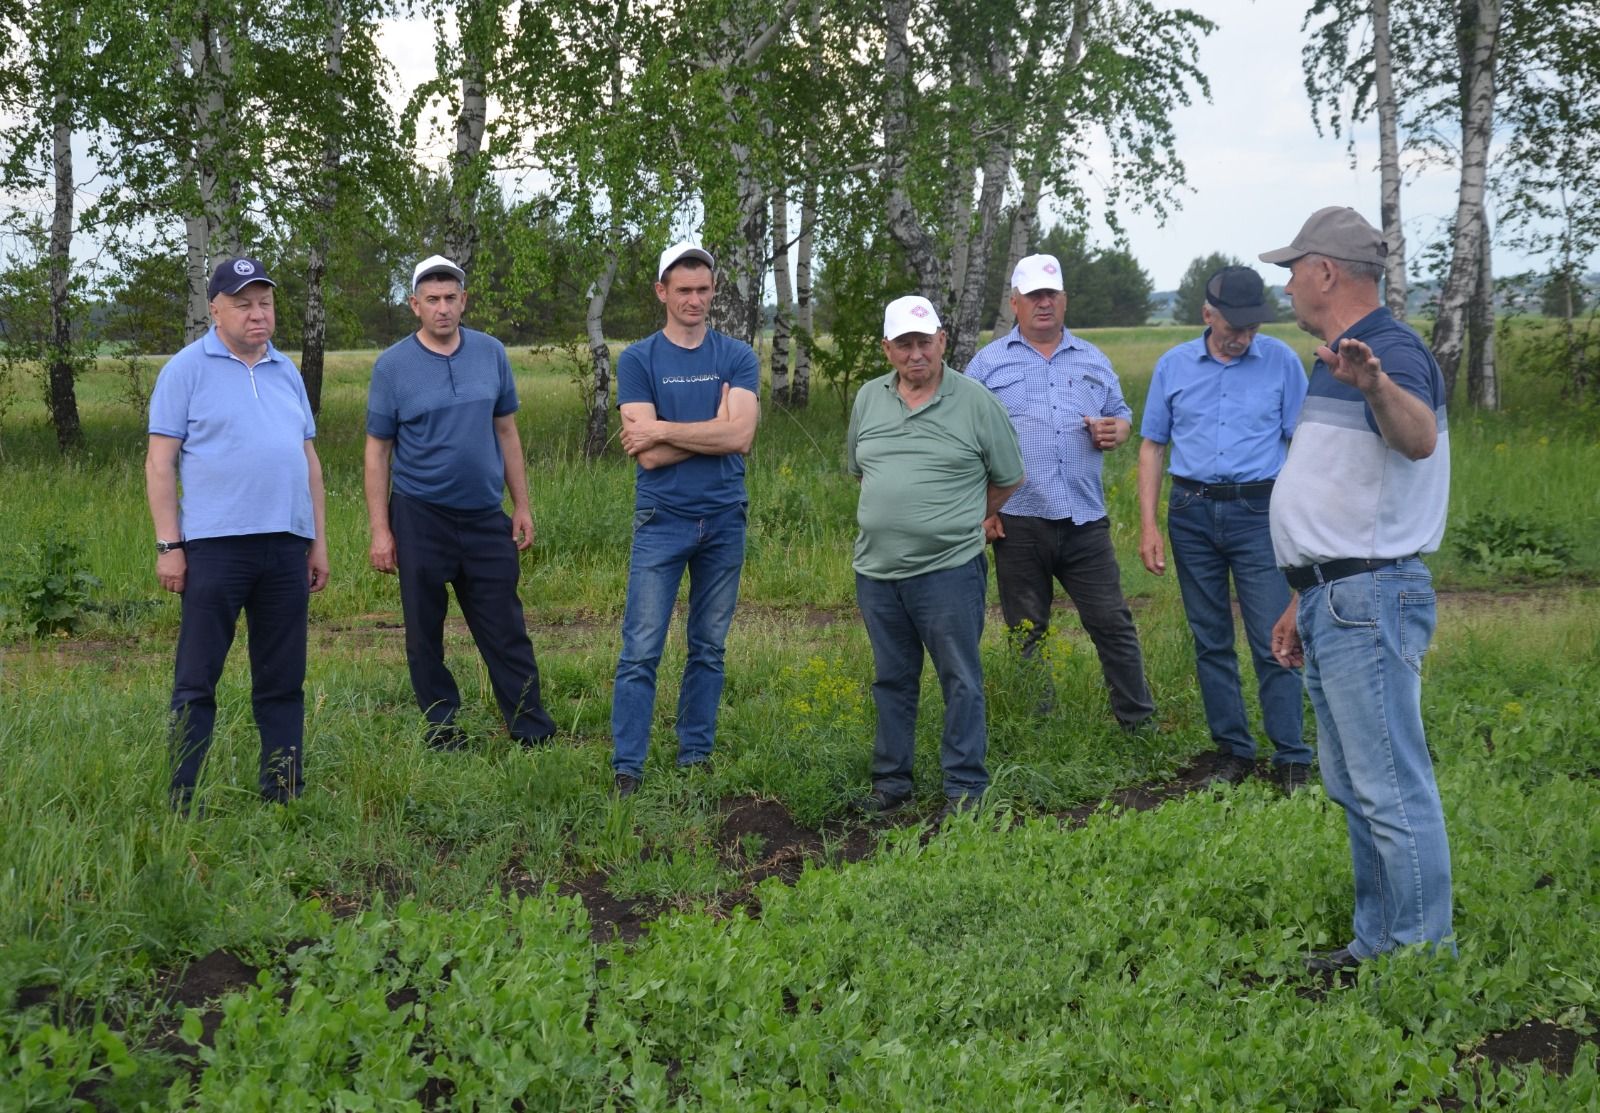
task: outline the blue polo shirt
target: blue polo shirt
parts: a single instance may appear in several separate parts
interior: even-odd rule
[[[1202,336],[1171,349],[1156,363],[1139,431],[1144,439],[1171,446],[1169,473],[1203,483],[1251,483],[1275,478],[1281,469],[1307,390],[1307,376],[1299,357],[1286,343],[1269,336],[1257,335],[1239,360],[1218,361],[1208,348],[1209,328]]]
[[[151,395],[148,433],[179,439],[180,527],[185,540],[284,532],[314,540],[315,528],[305,444],[317,431],[299,369],[269,343],[264,358],[251,368],[226,348],[213,329],[172,357],[161,370]]]
[[[505,346],[483,332],[462,327],[457,350],[446,356],[431,351],[413,334],[382,352],[375,363],[369,388],[366,430],[371,436],[394,441],[392,488],[401,494],[437,506],[464,511],[483,511],[501,506],[505,484],[505,463],[493,425],[495,418],[516,412],[519,403]]]
[[[1320,359],[1314,366],[1301,418],[1271,499],[1270,518],[1276,561],[1285,568],[1348,558],[1395,559],[1437,550],[1444,532],[1449,497],[1450,455],[1443,375],[1419,335],[1380,307],[1361,319],[1332,344],[1351,336],[1368,344],[1389,377],[1405,391],[1422,400],[1434,413],[1438,439],[1432,455],[1415,461],[1386,445],[1366,398],[1356,388],[1339,382]]]
[[[1026,480],[1001,509],[1007,514],[1086,523],[1106,516],[1102,479],[1103,453],[1094,447],[1083,417],[1132,417],[1109,360],[1099,349],[1064,329],[1061,341],[1048,359],[1024,340],[1017,326],[979,351],[966,369],[966,375],[990,389],[1005,406],[1019,438]]]
[[[750,346],[709,328],[700,346],[690,349],[679,347],[659,331],[625,349],[618,360],[618,404],[651,403],[659,419],[675,422],[706,421],[716,417],[723,382],[759,395],[760,375],[758,360]],[[723,455],[695,454],[678,463],[653,469],[636,466],[636,509],[659,507],[684,517],[701,517],[747,503],[744,456],[736,452]]]

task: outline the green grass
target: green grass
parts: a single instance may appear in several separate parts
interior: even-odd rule
[[[142,485],[142,424],[108,369],[82,382],[88,451],[62,463],[37,405],[19,403],[1,426],[5,571],[52,529],[80,544],[83,565],[103,581],[79,636],[0,643],[0,1108],[68,1109],[90,1079],[103,1108],[406,1108],[427,1090],[447,1107],[812,1109],[1125,1107],[1421,1109],[1456,1100],[1497,1108],[1570,1110],[1600,1103],[1593,1043],[1570,1078],[1474,1063],[1483,1036],[1533,1017],[1590,1032],[1600,1007],[1596,687],[1600,677],[1596,431],[1591,413],[1554,406],[1544,378],[1510,373],[1506,414],[1454,416],[1452,517],[1514,510],[1561,527],[1575,553],[1558,587],[1538,593],[1488,577],[1448,549],[1430,560],[1446,593],[1423,693],[1455,857],[1461,961],[1433,967],[1416,955],[1385,961],[1348,989],[1308,994],[1299,955],[1343,940],[1349,920],[1349,867],[1342,815],[1315,790],[1286,802],[1261,783],[1066,828],[1051,814],[1174,770],[1208,746],[1176,584],[1138,566],[1132,447],[1107,460],[1108,501],[1164,730],[1153,739],[1127,739],[1111,723],[1093,649],[1064,614],[1049,648],[1060,713],[1037,719],[1038,679],[1016,663],[996,622],[984,640],[995,788],[983,813],[924,845],[910,828],[864,863],[810,866],[793,888],[766,881],[755,894],[760,916],[721,911],[740,878],[716,853],[720,799],[751,794],[781,800],[804,824],[835,824],[867,782],[870,652],[854,608],[849,563],[856,486],[841,473],[842,414],[825,392],[808,413],[767,412],[750,464],[752,527],[714,773],[684,778],[670,770],[670,716],[684,649],[675,635],[663,664],[655,744],[643,792],[623,803],[609,794],[609,693],[625,579],[632,470],[618,452],[583,461],[577,392],[552,357],[516,356],[538,534],[522,588],[561,744],[533,754],[508,745],[469,638],[452,625],[447,649],[466,696],[473,748],[445,756],[424,749],[405,673],[394,582],[369,571],[359,471],[366,353],[331,359],[319,444],[327,469],[334,582],[313,604],[306,797],[286,809],[263,809],[251,795],[256,750],[242,649],[228,666],[199,822],[179,822],[164,809],[164,721],[177,607],[155,587]],[[164,1005],[157,977],[219,946],[266,968],[260,987],[224,1002],[222,1029],[189,1074],[174,1058],[200,1021]],[[591,944],[584,910],[554,887],[599,870],[617,897],[644,897],[670,910],[635,948]],[[1097,331],[1138,410],[1151,365],[1181,329]],[[935,803],[939,699],[929,676],[918,734],[924,805]],[[18,989],[53,986],[45,1003],[17,1010]]]

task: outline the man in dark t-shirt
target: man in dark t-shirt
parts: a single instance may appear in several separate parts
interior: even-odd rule
[[[622,447],[636,460],[636,500],[628,587],[612,710],[615,786],[619,796],[631,795],[641,784],[654,708],[657,668],[684,570],[690,578],[686,660],[677,709],[678,765],[695,767],[710,758],[722,688],[725,641],[735,607],[744,554],[747,503],[744,456],[751,448],[759,414],[759,363],[749,345],[708,328],[707,316],[714,291],[713,259],[704,249],[681,242],[661,253],[655,290],[667,313],[664,328],[624,350],[617,365]]]
[[[455,721],[462,700],[444,659],[443,630],[449,584],[488,669],[497,704],[512,737],[528,747],[548,741],[556,729],[541,702],[539,675],[517,590],[520,573],[519,552],[530,548],[534,537],[525,466],[514,414],[519,404],[506,350],[497,339],[459,325],[466,303],[463,271],[448,259],[433,255],[415,267],[410,304],[422,327],[384,352],[376,361],[369,390],[365,460],[365,490],[372,540],[369,560],[378,572],[399,574],[409,670],[416,698],[428,721],[426,739],[434,749],[461,749],[466,737]],[[512,496],[511,516],[501,508],[505,490]]]

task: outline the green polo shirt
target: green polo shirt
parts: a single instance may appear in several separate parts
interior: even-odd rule
[[[902,579],[960,566],[985,548],[982,527],[988,486],[1008,486],[1023,478],[1023,466],[1016,435],[1004,406],[990,390],[945,366],[937,395],[914,411],[907,407],[897,392],[895,371],[866,383],[856,395],[847,435],[847,470],[861,481],[853,568],[859,573],[873,579]]]

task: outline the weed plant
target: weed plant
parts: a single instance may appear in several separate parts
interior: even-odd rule
[[[1599,783],[1600,594],[1583,586],[1596,573],[1595,438],[1580,414],[1517,410],[1455,421],[1453,517],[1513,511],[1571,541],[1561,587],[1534,595],[1484,595],[1503,582],[1447,552],[1431,559],[1443,591],[1439,634],[1426,665],[1425,710],[1453,845],[1459,960],[1400,954],[1364,969],[1352,986],[1325,988],[1299,972],[1304,952],[1345,941],[1351,909],[1343,815],[1315,788],[1286,801],[1259,780],[1130,814],[1105,805],[1077,827],[1055,813],[1174,771],[1209,746],[1176,585],[1137,564],[1133,451],[1106,460],[1113,528],[1160,712],[1157,734],[1130,738],[1114,728],[1094,653],[1068,608],[1057,612],[1040,667],[1020,663],[993,607],[983,646],[995,784],[983,810],[925,841],[920,826],[888,830],[868,861],[809,866],[792,889],[770,880],[728,914],[739,878],[717,849],[724,799],[750,795],[781,800],[801,822],[835,832],[868,779],[871,662],[848,571],[856,487],[840,469],[843,417],[824,393],[810,412],[768,412],[750,461],[751,537],[714,770],[676,772],[670,723],[684,648],[676,629],[664,660],[654,744],[642,792],[623,802],[609,792],[609,691],[626,570],[632,474],[620,454],[583,460],[578,402],[560,366],[518,355],[522,429],[539,532],[523,584],[558,743],[527,753],[506,739],[470,638],[452,623],[446,651],[466,694],[470,747],[456,754],[427,750],[406,678],[394,581],[368,571],[359,470],[366,356],[331,360],[319,443],[327,474],[334,583],[313,604],[305,798],[264,809],[252,794],[256,747],[242,647],[228,665],[196,822],[165,810],[165,717],[177,607],[155,587],[142,485],[142,428],[111,368],[83,380],[88,451],[62,463],[38,413],[20,402],[5,420],[4,516],[15,538],[68,537],[101,585],[76,637],[35,638],[13,627],[0,651],[0,1108],[453,1108],[994,1109],[1172,1107],[1268,1109],[1593,1108],[1600,1102],[1593,1034],[1600,1013]],[[1475,1053],[1484,1037],[1532,1018],[1587,1033],[1571,1075],[1486,1064]],[[165,1003],[170,972],[220,946],[263,968],[261,981],[203,1016]],[[584,907],[558,887],[599,872],[612,893],[666,910],[638,945],[594,944]],[[1099,334],[1138,409],[1150,366],[1179,330],[1138,329]],[[919,809],[936,806],[940,697],[929,673],[918,728]]]

